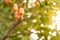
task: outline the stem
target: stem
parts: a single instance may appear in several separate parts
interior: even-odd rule
[[[14,21],[8,29],[7,29],[5,34],[1,40],[5,40],[8,36],[8,35],[18,24],[22,22],[22,21],[21,17],[20,19]]]

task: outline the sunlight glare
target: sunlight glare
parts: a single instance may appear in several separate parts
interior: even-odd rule
[[[57,26],[57,30],[60,30],[60,21],[59,23],[60,19],[60,10],[59,10],[57,11],[56,12],[57,16],[56,17]]]
[[[56,16],[52,16],[53,23],[51,24],[53,25],[49,25],[49,28],[54,29],[56,27],[58,27],[55,29],[60,30],[60,10],[57,10],[56,13],[57,15]],[[56,25],[57,25],[58,26],[56,26]]]

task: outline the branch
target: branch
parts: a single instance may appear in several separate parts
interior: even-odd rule
[[[12,37],[22,34],[20,33],[16,34],[18,33],[14,34],[8,34],[7,37]]]
[[[16,20],[15,20],[8,29],[7,29],[5,34],[1,40],[5,40],[8,36],[8,35],[10,32],[11,31],[20,23],[24,20],[21,18]]]

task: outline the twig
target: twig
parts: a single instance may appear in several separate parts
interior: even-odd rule
[[[20,23],[24,20],[20,18],[20,19],[14,21],[8,29],[7,29],[5,34],[1,40],[5,40],[8,36],[8,35],[10,32],[11,31]]]
[[[16,34],[18,33],[14,34],[8,34],[7,37],[12,37],[22,34],[20,33]]]

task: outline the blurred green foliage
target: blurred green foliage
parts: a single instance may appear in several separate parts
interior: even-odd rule
[[[29,6],[27,4],[29,3],[28,0],[25,0],[28,2],[23,5],[27,6],[24,8],[25,10],[24,18],[25,17],[28,19],[26,19],[18,25],[15,29],[11,31],[11,34],[14,34],[18,32],[18,31],[21,32],[22,37],[15,36],[5,39],[8,40],[29,40],[29,37],[30,33],[29,35],[30,30],[28,29],[36,29],[36,30],[41,32],[41,33],[37,33],[39,37],[39,38],[43,36],[46,38],[43,40],[47,40],[47,36],[51,36],[51,39],[49,40],[60,40],[60,34],[57,34],[60,32],[57,32],[57,30],[55,29],[50,29],[48,26],[53,23],[52,18],[52,16],[56,16],[56,13],[52,11],[51,7],[52,8],[53,6],[53,9],[58,8],[60,9],[60,0],[46,0],[42,2],[41,2],[39,6],[35,6],[30,8],[26,7]],[[23,0],[12,0],[12,4],[8,6],[4,3],[4,0],[0,0],[0,38],[2,38],[2,37],[5,33],[6,29],[8,29],[8,28],[15,19],[13,17],[14,12],[10,10],[12,10],[12,7],[15,2],[15,1],[19,4],[18,5],[23,7],[24,6],[20,5],[23,1]],[[58,35],[54,36],[50,35],[49,32],[54,32],[55,31],[58,33],[55,33]],[[26,17],[28,16],[25,14],[30,13],[32,14],[30,18]],[[33,20],[36,19],[36,23],[33,23],[32,20]],[[56,2],[56,5],[53,5],[53,2]],[[42,24],[45,26],[43,27],[39,26]],[[41,30],[45,31],[43,32],[42,34]],[[36,5],[36,4],[35,3],[35,5]],[[40,18],[40,16],[41,16],[41,17]],[[39,39],[38,38],[38,40],[39,40]]]

